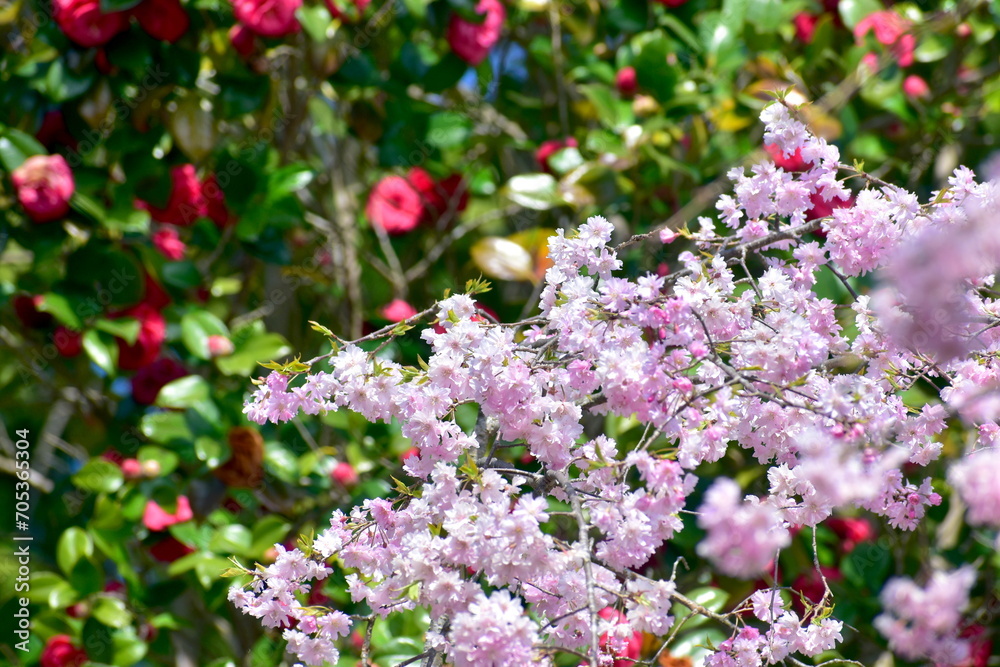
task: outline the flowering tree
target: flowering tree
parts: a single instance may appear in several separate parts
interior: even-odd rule
[[[924,467],[946,464],[956,510],[984,539],[995,540],[1000,514],[998,442],[997,302],[991,286],[1000,263],[1000,180],[980,182],[962,166],[929,201],[840,160],[839,149],[811,134],[784,100],[764,109],[765,138],[786,158],[800,154],[805,169],[793,174],[767,161],[730,172],[734,193],[719,197],[717,218],[700,217],[695,228],[663,229],[611,246],[613,226],[601,216],[548,240],[550,259],[536,317],[506,325],[480,314],[472,295],[486,288],[479,282],[400,323],[348,343],[325,329],[335,349],[320,358],[278,366],[257,388],[244,411],[257,424],[347,408],[370,420],[397,421],[419,451],[404,463],[410,482],[397,481],[397,494],[333,514],[331,525],[262,569],[229,571],[251,579],[230,589],[230,600],[268,627],[283,628],[289,651],[307,666],[338,662],[336,643],[357,621],[373,625],[418,606],[430,610],[422,664],[487,665],[555,664],[567,652],[591,665],[636,664],[632,634],[645,632],[662,640],[655,656],[663,655],[686,618],[703,615],[725,632],[704,663],[716,667],[777,664],[825,654],[825,664],[863,664],[835,655],[846,630],[820,561],[816,528],[840,512],[862,511],[885,518],[896,532],[917,530],[928,509],[943,503]],[[875,626],[900,657],[946,665],[971,664],[971,641],[960,638],[977,582],[972,558],[963,563],[927,565],[918,582],[904,577],[887,583]],[[724,614],[706,609],[676,584],[676,568],[667,576],[646,576],[644,566],[668,543],[696,527],[704,531],[694,550],[720,574],[749,580],[773,574],[772,580]],[[775,581],[779,554],[802,529],[810,532],[820,599],[796,601]],[[695,247],[680,254],[684,269],[665,276],[620,277],[622,249],[656,238],[666,244],[690,240]],[[361,616],[302,600],[337,568],[352,599],[371,609]],[[434,353],[416,368],[379,356],[386,342],[417,328]],[[828,270],[851,292],[854,329],[848,332],[837,319],[838,304],[817,294],[817,275]],[[629,446],[586,426],[595,414],[630,417],[643,431]],[[732,477],[733,449],[767,467],[748,493]],[[941,436],[952,419],[979,430],[967,444],[944,456]],[[854,202],[808,222],[805,217],[814,197]],[[850,280],[875,271],[881,276],[878,291],[857,296]],[[464,403],[479,409],[474,429],[462,429],[455,412]],[[526,446],[532,465],[509,461],[504,451]],[[700,484],[706,487],[697,505],[691,499]],[[917,398],[917,385],[936,390]]]
[[[459,474],[463,490],[501,461],[530,483],[501,493],[533,496],[544,546],[521,549],[518,558],[585,545],[566,484],[575,488],[593,552],[592,579],[630,570],[652,581],[668,581],[693,604],[742,627],[735,612],[756,587],[781,587],[783,603],[803,621],[821,617],[835,596],[841,655],[872,664],[889,645],[871,625],[882,610],[873,605],[892,577],[909,577],[925,591],[934,579],[922,564],[933,555],[980,566],[969,606],[990,610],[988,542],[960,521],[957,500],[991,484],[988,467],[946,468],[969,436],[968,423],[946,411],[940,457],[921,474],[902,466],[926,515],[912,532],[891,529],[910,506],[897,502],[887,515],[850,509],[796,532],[758,579],[758,560],[726,554],[727,522],[768,518],[766,509],[722,511],[745,494],[767,496],[766,474],[795,425],[748,426],[764,464],[734,445],[678,482],[685,500],[652,490],[634,451],[659,459],[677,445],[651,412],[632,417],[632,383],[597,375],[559,399],[579,406],[582,444],[603,435],[616,443],[593,445],[612,466],[633,509],[598,515],[574,446],[564,453],[570,427],[530,422],[558,439],[543,451],[500,423],[499,412],[527,420],[516,399],[484,408],[457,388],[440,398],[456,405],[424,435],[396,414],[330,409],[278,423],[253,424],[243,410],[250,376],[271,359],[290,373],[329,368],[300,361],[329,353],[329,329],[390,369],[431,364],[432,346],[407,326],[454,328],[433,304],[473,280],[477,327],[515,334],[515,384],[528,377],[527,408],[564,375],[610,364],[543,345],[555,325],[535,316],[553,260],[547,239],[596,215],[607,218],[623,279],[654,273],[671,296],[688,276],[680,252],[720,253],[738,277],[728,302],[765,285],[766,256],[797,266],[810,261],[752,244],[765,218],[756,180],[738,180],[721,213],[742,235],[698,249],[699,215],[711,215],[732,166],[770,160],[806,188],[784,191],[783,213],[809,199],[802,225],[857,203],[865,178],[899,184],[929,203],[959,163],[978,168],[989,159],[1000,120],[996,4],[708,0],[20,0],[0,6],[0,442],[0,493],[30,504],[30,528],[0,527],[0,612],[27,601],[33,625],[28,640],[0,644],[4,663],[61,667],[78,663],[272,667],[286,660],[283,633],[239,612],[227,599],[229,556],[266,565],[329,525],[330,513],[420,492],[435,463],[460,451],[478,467]],[[942,249],[931,236],[879,273],[852,274],[861,260],[827,251],[812,291],[832,304],[829,338],[858,339],[851,289],[882,309],[878,285],[895,285],[905,302],[951,299],[944,286],[965,278],[963,260],[928,274],[926,254],[951,248],[964,260],[987,247],[985,234]],[[428,627],[451,639],[459,613],[408,602],[368,629],[369,601],[351,599],[346,575],[364,573],[327,561],[333,572],[300,601],[355,616],[350,639],[338,645],[342,665],[352,667],[361,655],[386,667],[422,654]],[[598,645],[648,662],[671,636],[658,661],[701,661],[733,633],[670,596],[672,626],[635,624],[635,610],[597,590]],[[815,134],[840,149],[849,198],[825,197],[805,148],[787,154],[757,120],[777,90]],[[700,375],[704,359],[678,359],[670,379],[691,401],[678,419],[722,451],[728,423],[695,425],[696,411],[730,393],[761,392],[758,420],[784,418],[767,388],[735,379],[717,393]],[[698,309],[713,336],[701,342],[744,378],[765,373],[735,365],[733,347],[767,372],[788,366],[783,400],[799,401],[797,380],[824,349],[772,358],[735,333],[719,335],[712,314]],[[547,612],[515,586],[499,586],[514,607],[527,608],[541,645],[592,654],[592,643],[550,638]],[[617,522],[676,513],[642,548],[600,546]],[[8,531],[32,535],[31,585],[24,598],[10,584],[20,576]],[[974,657],[990,650],[989,616],[967,611],[959,627]],[[929,372],[898,390],[907,406],[933,404],[945,383]],[[924,350],[920,331],[879,311],[900,344]],[[827,375],[866,374],[857,358],[831,351]],[[935,328],[928,334],[954,361],[970,351]],[[656,230],[687,224],[686,240],[656,245]],[[27,432],[31,472],[20,470],[14,432]],[[686,442],[671,460],[688,472],[700,445]],[[886,253],[897,240],[850,226],[837,233],[883,239]],[[750,313],[781,331],[766,299]],[[937,310],[909,307],[920,322],[943,322]],[[885,617],[922,636],[929,633],[899,614]],[[441,431],[443,450],[413,446]],[[795,319],[785,337],[810,343]],[[567,620],[591,628],[590,607]],[[552,653],[558,664],[577,665],[580,655]],[[735,545],[770,553],[767,540]],[[451,564],[460,581],[484,582]]]

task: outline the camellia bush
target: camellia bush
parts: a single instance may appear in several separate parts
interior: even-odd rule
[[[0,484],[29,520],[0,527],[0,615],[30,612],[31,630],[2,637],[0,663],[35,667],[188,665],[375,664],[691,664],[853,660],[862,664],[988,665],[997,601],[989,451],[993,430],[990,205],[1000,113],[1000,9],[996,2],[529,0],[18,0],[0,7]],[[17,537],[31,536],[30,579],[21,580]]]

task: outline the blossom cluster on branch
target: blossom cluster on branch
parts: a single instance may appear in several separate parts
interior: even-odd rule
[[[961,418],[978,428],[977,454],[955,461],[949,480],[969,508],[970,524],[1000,526],[996,492],[984,471],[997,469],[1000,304],[991,288],[1000,257],[1000,186],[960,167],[929,202],[840,161],[838,148],[812,135],[793,110],[780,101],[764,109],[765,138],[786,156],[801,154],[804,170],[790,173],[768,161],[731,172],[733,192],[718,199],[719,219],[700,218],[696,228],[663,239],[689,238],[698,250],[680,253],[683,269],[669,275],[622,276],[618,250],[610,244],[614,225],[599,216],[553,237],[537,317],[507,325],[483,318],[470,294],[451,295],[427,311],[354,343],[335,345],[327,371],[311,370],[324,359],[274,372],[258,385],[244,411],[257,424],[347,408],[373,421],[397,420],[420,454],[406,458],[405,471],[416,480],[391,499],[374,499],[332,519],[330,528],[253,574],[249,587],[234,586],[230,597],[242,610],[283,631],[291,651],[308,666],[337,661],[336,639],[349,631],[344,613],[301,603],[313,580],[342,567],[352,600],[368,602],[368,624],[402,610],[425,607],[430,613],[425,665],[442,656],[453,665],[548,665],[559,652],[576,653],[590,665],[607,665],[624,654],[635,630],[669,638],[676,601],[732,632],[706,663],[718,667],[771,664],[833,650],[842,639],[843,624],[831,616],[833,597],[816,560],[825,591],[819,604],[793,612],[775,588],[757,593],[732,612],[717,615],[687,598],[672,579],[656,580],[635,571],[675,535],[695,524],[706,532],[696,551],[722,574],[753,579],[768,572],[798,526],[817,526],[841,510],[864,509],[902,531],[912,531],[942,498],[920,469],[943,455],[940,438],[948,419]],[[882,594],[887,609],[876,625],[903,657],[961,663],[969,647],[957,634],[976,572],[970,566],[953,574],[935,572],[928,589],[897,579]],[[769,469],[762,495],[745,495],[737,481],[722,476],[708,481],[701,507],[688,507],[701,465],[721,460],[732,447],[744,449]],[[365,341],[392,338],[419,324],[433,354],[417,369],[361,349]],[[631,416],[647,428],[639,444],[625,448],[608,435],[590,435],[584,425],[589,415]],[[830,270],[851,292],[856,333],[845,331],[836,303],[816,293],[818,274]],[[856,295],[848,278],[879,270],[884,286],[872,295]],[[514,444],[526,446],[541,470],[521,468],[497,455]],[[925,379],[940,395],[927,404],[908,404],[903,393]],[[479,425],[467,433],[455,418],[458,405],[478,405]],[[806,220],[815,198],[846,203],[824,219]],[[570,508],[571,532],[552,529],[552,500]],[[961,579],[949,596],[935,593]],[[609,606],[625,617],[598,613]]]

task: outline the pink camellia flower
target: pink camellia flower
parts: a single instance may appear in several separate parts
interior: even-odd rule
[[[355,486],[359,480],[359,476],[356,470],[350,463],[344,462],[340,462],[330,471],[330,476],[333,481],[345,487],[350,488]]]
[[[141,367],[131,381],[133,401],[141,405],[152,405],[155,401],[161,388],[170,382],[190,374],[188,370],[181,364],[169,358],[162,358]]]
[[[126,479],[136,479],[142,476],[142,464],[136,459],[130,458],[122,461],[120,465],[123,474]]]
[[[396,235],[407,233],[417,227],[425,213],[421,195],[406,179],[400,176],[389,176],[379,181],[370,193],[366,207],[366,214],[373,225],[384,230],[389,234]]]
[[[60,28],[67,37],[81,46],[88,47],[100,46],[108,42],[117,34],[128,27],[127,13],[123,12],[106,13],[101,10],[99,0],[53,0],[53,17]]]
[[[186,32],[190,24],[189,17],[178,0],[143,0],[132,12],[143,29],[154,39],[174,43]]]
[[[123,317],[134,317],[139,320],[140,330],[136,341],[130,344],[122,339],[118,338],[119,356],[118,367],[124,370],[136,370],[150,364],[158,357],[162,345],[166,337],[166,325],[164,317],[157,310],[146,304],[141,303],[118,314]]]
[[[547,173],[551,173],[551,169],[549,163],[549,158],[554,154],[559,151],[569,147],[577,147],[578,143],[575,138],[570,137],[565,139],[548,140],[543,142],[535,152],[536,159],[543,171]]]
[[[234,349],[234,345],[230,339],[223,335],[216,334],[208,337],[208,351],[211,358],[231,355]]]
[[[883,10],[872,13],[861,20],[854,28],[854,35],[859,44],[863,43],[863,39],[868,32],[873,32],[877,41],[886,46],[890,46],[899,66],[908,68],[913,62],[913,54],[916,44],[915,36],[906,32],[912,27],[910,21],[894,11],[888,10]]]
[[[911,99],[925,99],[931,97],[931,91],[926,81],[921,77],[917,75],[909,75],[903,80],[902,88],[905,95]]]
[[[53,337],[53,342],[60,355],[67,358],[71,358],[79,355],[82,350],[82,333],[74,331],[63,326],[58,326]]]
[[[170,260],[175,261],[182,259],[187,246],[180,239],[176,230],[171,228],[166,228],[159,230],[152,234],[152,242],[155,248],[165,257]]]
[[[146,505],[143,517],[143,523],[150,531],[162,531],[170,526],[190,520],[194,517],[187,496],[182,495],[177,497],[175,513],[168,513],[157,503],[153,500],[149,500]]]
[[[640,656],[642,645],[642,634],[634,631],[628,638],[624,646],[624,651],[614,651],[616,639],[608,636],[614,634],[613,630],[611,633],[605,633],[600,636],[600,647],[605,651],[609,651],[616,658],[613,663],[613,667],[632,667]],[[611,607],[606,607],[598,612],[599,617],[618,625],[627,623],[625,614]]]
[[[473,66],[477,65],[485,59],[493,45],[499,40],[506,13],[503,4],[498,0],[479,0],[475,10],[480,14],[486,14],[485,20],[478,24],[470,22],[457,15],[452,15],[447,34],[447,39],[454,53]]]
[[[57,635],[50,638],[42,651],[39,661],[40,667],[80,667],[88,661],[87,653],[81,648],[72,643],[71,638],[67,635]]]
[[[69,212],[69,201],[75,191],[75,184],[71,170],[65,159],[60,155],[36,155],[28,158],[12,172],[11,177],[19,201],[31,219],[36,223],[45,223],[61,218]]]
[[[302,0],[233,0],[234,14],[236,19],[254,33],[263,37],[281,37],[296,33],[302,28],[295,15],[295,11],[302,5]]]
[[[615,83],[619,93],[625,96],[630,96],[635,94],[638,89],[637,74],[634,67],[628,66],[619,70],[616,74]]]
[[[395,299],[381,309],[380,314],[386,319],[392,322],[399,322],[407,319],[417,314],[418,311],[406,301],[401,299]]]
[[[793,17],[793,24],[795,28],[796,39],[806,44],[810,44],[813,39],[818,21],[821,16],[805,12],[800,12]]]

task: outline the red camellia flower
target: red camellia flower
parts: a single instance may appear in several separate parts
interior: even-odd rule
[[[256,48],[254,33],[245,26],[240,24],[236,24],[229,30],[228,34],[230,42],[236,52],[243,58],[249,58],[254,52]]]
[[[57,350],[61,356],[69,358],[77,356],[82,352],[82,336],[80,332],[71,330],[63,326],[58,326],[53,337],[53,342]]]
[[[86,652],[81,648],[73,644],[71,638],[67,635],[57,635],[50,638],[46,644],[39,659],[40,667],[79,667],[89,660]]]
[[[872,524],[867,519],[850,517],[842,518],[835,517],[828,519],[825,523],[842,541],[842,546],[845,553],[851,552],[859,543],[872,540],[875,534]]]
[[[31,329],[39,329],[46,328],[52,325],[54,321],[52,314],[38,310],[44,300],[44,295],[17,295],[12,300],[12,304],[16,315],[24,327]]]
[[[225,201],[224,193],[217,180],[214,174],[208,174],[202,182],[202,187],[201,191],[205,204],[205,216],[212,220],[218,228],[223,228],[235,222],[235,218],[227,208]]]
[[[978,624],[972,624],[963,629],[958,636],[969,641],[969,655],[966,661],[959,664],[953,667],[987,667],[990,658],[993,654],[993,643],[988,635],[985,627]]]
[[[567,147],[578,147],[578,142],[574,137],[564,139],[548,140],[542,143],[536,151],[535,156],[537,161],[544,172],[551,173],[549,162],[549,158],[555,153]]]
[[[135,343],[129,344],[121,339],[117,339],[119,350],[119,368],[126,370],[136,370],[151,363],[159,356],[160,350],[166,336],[166,323],[162,314],[147,304],[141,303],[118,314],[119,317],[134,317],[139,320],[140,330]]]
[[[686,4],[689,0],[656,0],[661,4],[670,8],[676,8]]]
[[[170,260],[174,261],[182,259],[187,246],[180,239],[176,230],[171,228],[161,229],[153,233],[151,239],[154,246],[163,256]]]
[[[69,201],[76,189],[71,169],[62,155],[36,155],[26,159],[23,164],[14,170],[11,175],[18,199],[30,218],[36,223],[45,223],[61,218],[69,211]]]
[[[913,55],[916,43],[914,35],[906,33],[912,26],[909,20],[892,10],[884,10],[871,13],[856,24],[854,34],[858,43],[861,44],[866,34],[873,31],[877,41],[885,46],[889,46],[897,61],[901,67],[909,67],[913,62]]]
[[[162,531],[170,526],[190,520],[194,517],[187,496],[177,496],[176,509],[173,513],[166,512],[159,504],[152,500],[147,501],[143,517],[143,523],[150,531]]]
[[[145,0],[132,11],[142,28],[153,38],[171,43],[176,42],[187,30],[190,24],[189,17],[178,0]]]
[[[232,221],[231,216],[225,205],[224,195],[214,176],[209,174],[200,182],[193,164],[175,166],[171,171],[172,189],[166,206],[161,208],[141,200],[136,200],[137,207],[148,211],[155,222],[180,226],[189,226],[201,217],[208,217],[220,227],[224,227]]]
[[[424,207],[420,194],[408,180],[400,176],[389,176],[379,181],[370,193],[366,207],[366,214],[372,224],[394,235],[404,234],[414,229],[420,222],[424,215]]]
[[[830,216],[835,209],[853,206],[855,198],[851,197],[847,200],[842,200],[835,197],[829,201],[825,201],[820,193],[815,193],[809,197],[813,207],[807,211],[805,216],[807,221],[819,218]]]
[[[447,34],[447,39],[454,53],[473,66],[477,65],[485,59],[492,47],[499,39],[506,14],[503,4],[498,0],[479,0],[475,10],[480,14],[486,14],[485,20],[481,23],[473,23],[464,19],[457,15],[452,15]]]
[[[764,148],[776,166],[788,171],[805,171],[808,166],[802,158],[801,149],[797,149],[793,155],[786,157],[781,149],[775,144],[767,144]]]
[[[201,192],[201,184],[197,177],[194,165],[187,164],[174,167],[171,171],[172,189],[166,207],[158,208],[141,200],[137,202],[138,207],[149,211],[152,219],[156,222],[181,226],[188,226],[192,224],[200,217],[204,217],[206,208]]]
[[[325,0],[326,5],[329,10],[332,17],[347,22],[352,22],[356,21],[362,17],[371,0]]]
[[[101,10],[99,0],[53,0],[53,17],[60,28],[67,37],[81,46],[88,47],[100,46],[108,42],[117,34],[127,28],[128,22],[127,14],[123,12],[106,13]]]
[[[414,307],[404,300],[400,299],[395,299],[381,309],[380,313],[383,317],[391,322],[399,322],[416,315],[418,311]]]
[[[157,560],[161,562],[173,562],[182,557],[194,552],[194,549],[184,544],[171,535],[150,547],[150,554]]]
[[[161,358],[140,368],[131,381],[133,401],[142,405],[152,405],[155,401],[161,388],[168,383],[176,379],[190,375],[189,371],[181,364],[169,358]]]
[[[615,659],[613,663],[613,667],[632,667],[641,654],[642,642],[642,634],[634,631],[628,640],[626,650],[624,654],[615,655]],[[603,619],[612,621],[616,625],[626,623],[626,618],[625,614],[611,607],[606,607],[598,612],[598,616]],[[600,647],[605,650],[611,650],[608,648],[609,640],[608,633],[603,633],[600,638]]]
[[[40,127],[35,135],[36,139],[48,149],[66,147],[75,150],[78,144],[76,140],[68,131],[63,113],[56,108],[45,113]]]
[[[302,5],[302,0],[233,0],[234,14],[236,19],[254,33],[263,37],[283,37],[297,32],[302,28],[295,16],[295,11]]]
[[[623,96],[629,96],[634,95],[638,88],[636,71],[634,67],[628,66],[619,70],[616,74],[615,83],[618,90]]]
[[[822,579],[814,569],[809,569],[798,576],[792,585],[792,605],[800,614],[804,612],[804,606],[799,593],[814,604],[818,604],[822,599],[825,590]],[[841,572],[837,567],[820,566],[820,570],[828,583],[839,582],[844,578]]]

